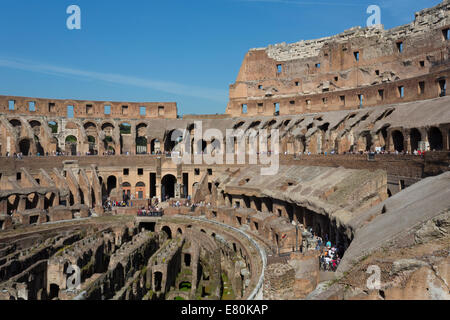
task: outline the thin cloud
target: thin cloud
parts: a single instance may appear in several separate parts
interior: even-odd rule
[[[22,60],[5,58],[0,57],[0,67],[37,73],[58,76],[72,76],[89,80],[95,80],[104,82],[151,89],[163,92],[177,95],[194,97],[223,103],[227,98],[227,93],[222,90],[185,85],[173,82],[155,80],[147,79],[124,75],[109,73],[105,73],[89,71],[45,64]]]

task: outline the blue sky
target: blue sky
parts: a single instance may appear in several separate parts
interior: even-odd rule
[[[228,98],[228,86],[234,82],[245,54],[249,49],[282,42],[288,43],[336,34],[354,26],[364,26],[369,15],[365,12],[368,6],[373,4],[381,6],[382,22],[387,29],[412,21],[416,11],[439,4],[440,0],[342,0],[316,0],[135,0],[121,1],[91,0],[0,0],[0,94],[49,98],[65,98],[89,100],[130,101],[177,101],[179,114],[201,114],[224,113]],[[81,8],[81,30],[67,30],[67,7],[74,4]]]

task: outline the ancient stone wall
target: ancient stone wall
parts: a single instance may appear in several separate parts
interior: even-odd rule
[[[450,23],[448,0],[437,6],[417,13],[412,23],[389,30],[384,30],[382,26],[364,28],[356,27],[334,36],[288,44],[283,43],[268,47],[250,50],[245,57],[236,81],[230,88],[230,99],[226,113],[234,116],[273,115],[277,112],[281,115],[351,109],[434,98],[446,94],[446,80],[449,74],[448,45],[448,31]]]

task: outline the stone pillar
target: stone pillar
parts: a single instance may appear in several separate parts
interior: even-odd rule
[[[265,201],[263,199],[261,202],[261,211],[264,212],[269,212],[269,210]]]
[[[231,203],[228,196],[226,194],[225,198],[224,203],[225,201],[225,206],[230,207],[233,205]]]
[[[130,155],[136,155],[136,127],[135,123],[132,123],[131,126],[131,132],[132,142],[131,146]]]
[[[404,131],[403,129],[404,141],[404,150],[410,153],[412,153],[413,150],[412,150],[411,146],[410,131],[409,129],[405,129]]]
[[[44,210],[45,204],[45,195],[37,194],[38,198],[39,196],[38,200],[37,209]]]
[[[443,150],[450,150],[449,131],[450,130],[448,126],[440,126],[439,130],[440,129],[441,130],[443,141]]]
[[[8,214],[7,209],[7,198],[5,198],[0,200],[0,215],[3,214],[7,215]]]
[[[20,195],[19,198],[20,196],[20,198],[17,210],[18,212],[22,212],[26,210],[26,206],[27,196]]]

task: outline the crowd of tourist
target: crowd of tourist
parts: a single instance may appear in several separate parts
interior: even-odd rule
[[[137,216],[162,216],[164,211],[158,207],[149,205],[147,208],[143,207],[139,208],[137,212]]]
[[[111,211],[115,208],[122,208],[131,206],[129,201],[113,201],[109,200],[104,203],[103,207],[105,211]]]
[[[325,235],[325,243],[323,242],[321,237],[314,235],[314,238],[317,238],[317,242],[316,251],[320,251],[319,262],[319,266],[321,270],[326,271],[330,271],[335,272],[340,262],[342,254],[342,248],[338,246],[332,244],[330,240],[328,240],[328,235]]]

